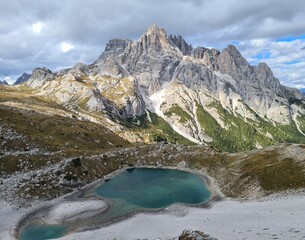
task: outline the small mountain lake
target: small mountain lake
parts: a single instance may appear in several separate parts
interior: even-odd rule
[[[169,169],[141,168],[137,168],[132,170],[127,170],[114,177],[110,180],[98,185],[91,190],[87,191],[86,195],[96,195],[101,197],[111,204],[109,209],[104,213],[94,217],[90,221],[91,225],[101,226],[115,221],[129,215],[140,212],[149,212],[158,211],[170,205],[177,203],[191,205],[197,205],[206,202],[211,197],[211,193],[207,187],[202,177],[198,175],[189,172]],[[19,236],[19,240],[37,240],[59,238],[76,227],[67,224],[53,225],[40,224],[32,222],[25,225],[20,231]],[[86,229],[86,226],[81,227]]]

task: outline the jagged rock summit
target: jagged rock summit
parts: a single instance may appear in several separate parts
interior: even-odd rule
[[[38,68],[34,70],[26,85],[35,90],[35,94],[46,96],[70,110],[90,120],[104,124],[112,130],[117,132],[131,141],[151,141],[151,139],[169,139],[169,132],[174,132],[180,136],[196,143],[207,144],[225,151],[236,151],[257,148],[284,141],[295,142],[305,142],[305,108],[304,95],[297,90],[282,86],[266,63],[261,63],[257,66],[251,66],[234,45],[230,45],[221,51],[202,47],[194,47],[186,42],[182,36],[168,35],[166,31],[154,24],[136,41],[125,39],[112,39],[106,45],[105,50],[96,61],[89,65],[78,63],[74,67],[53,73],[47,68]],[[153,125],[157,122],[165,124],[162,128],[155,126],[153,134],[147,130],[147,124]]]
[[[14,85],[18,85],[23,83],[27,81],[31,76],[31,74],[25,73],[24,73],[19,77],[18,77],[16,81],[15,80]]]

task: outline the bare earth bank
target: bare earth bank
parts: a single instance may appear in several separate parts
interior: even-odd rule
[[[269,198],[262,201],[256,201],[242,202],[230,200],[215,203],[210,209],[198,208],[193,208],[182,206],[172,206],[162,213],[152,214],[141,213],[124,221],[113,224],[107,227],[91,231],[76,233],[60,238],[65,240],[98,239],[160,239],[172,239],[179,236],[184,229],[194,229],[202,231],[220,240],[259,239],[305,239],[305,227],[304,223],[305,215],[305,194],[301,194],[296,196],[289,196]]]

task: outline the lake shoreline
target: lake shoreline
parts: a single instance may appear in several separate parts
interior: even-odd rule
[[[206,201],[202,203],[198,204],[182,204],[178,203],[170,205],[185,206],[199,208],[209,208],[213,202],[222,200],[224,197],[219,190],[216,185],[210,177],[202,171],[183,167],[162,166],[146,165],[139,165],[137,166],[132,166],[124,167],[113,172],[105,176],[104,177],[86,185],[81,188],[61,197],[54,199],[49,202],[42,203],[42,205],[37,208],[29,210],[22,219],[20,219],[18,223],[15,227],[12,232],[15,238],[17,238],[21,229],[30,221],[34,219],[43,221],[46,225],[51,223],[47,220],[42,220],[47,212],[50,212],[56,205],[63,204],[70,201],[76,201],[80,200],[85,201],[92,199],[92,198],[97,199],[107,204],[107,210],[110,206],[110,202],[103,198],[99,196],[93,195],[87,195],[87,191],[94,189],[98,185],[104,183],[106,178],[108,180],[127,170],[131,170],[134,168],[169,169],[188,172],[199,176],[202,178],[211,194],[210,198]],[[76,230],[81,231],[93,230],[101,227],[105,227],[118,222],[123,221],[135,215],[143,213],[147,213],[151,214],[156,213],[161,213],[165,211],[165,208],[159,208],[161,209],[147,210],[140,210],[136,212],[127,214],[120,217],[104,223],[101,225],[93,225],[88,227],[82,228],[80,227]],[[73,225],[72,221],[69,225]],[[90,212],[90,209],[87,210]]]
[[[91,228],[81,229],[87,232],[92,232],[99,231],[103,228],[111,228],[112,225],[122,224],[131,219],[137,218],[137,216],[152,216],[165,215],[174,210],[173,209],[189,209],[213,209],[212,204],[219,205],[218,202],[227,202],[219,190],[217,185],[212,178],[207,175],[203,170],[199,170],[182,167],[173,167],[140,165],[135,168],[158,168],[171,169],[189,172],[198,175],[203,178],[212,194],[209,200],[202,204],[192,206],[184,204],[174,204],[168,207],[154,211],[149,212],[143,211],[138,212],[124,216],[123,217],[102,226],[92,226]],[[19,218],[14,225],[15,227],[11,228],[6,236],[9,236],[17,238],[18,232],[22,226],[36,214],[41,214],[47,209],[55,206],[55,205],[69,201],[83,200],[85,201],[90,199],[94,196],[84,196],[85,192],[104,182],[105,178],[103,179],[99,179],[85,186],[81,190],[76,190],[71,193],[67,194],[56,199],[54,199],[49,202],[42,202],[39,206],[21,210],[20,213],[14,216]],[[107,175],[107,178],[111,178],[131,167],[124,167],[113,172]],[[287,192],[282,195],[278,193],[271,201],[276,201],[283,196],[287,196],[289,197],[292,192]],[[68,239],[69,235],[82,234],[82,232],[72,232],[63,237],[62,239]],[[262,201],[269,201],[267,196],[267,198],[258,199],[254,201],[258,203]],[[238,199],[234,199],[234,201],[230,200],[229,201],[242,204]],[[0,214],[3,203],[0,202]],[[300,191],[303,197],[304,191]],[[104,200],[99,197],[100,202]],[[244,201],[247,202],[253,202],[253,201]],[[0,229],[2,234],[3,229]],[[11,238],[3,238],[6,239],[13,239]]]
[[[230,199],[217,202],[210,208],[191,208],[187,206],[169,206],[165,211],[157,213],[141,213],[125,220],[108,226],[90,231],[75,233],[65,236],[59,239],[66,240],[72,240],[74,239],[83,240],[87,239],[98,240],[98,236],[102,236],[106,239],[115,239],[119,240],[130,239],[177,239],[184,229],[198,230],[210,235],[219,240],[261,239],[304,239],[305,235],[305,228],[303,222],[305,215],[305,207],[304,205],[305,195],[304,191],[299,194],[294,195],[272,196],[259,200],[254,200],[241,202]]]

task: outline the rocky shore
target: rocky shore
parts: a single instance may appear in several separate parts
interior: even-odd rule
[[[130,239],[161,239],[165,240],[174,239],[179,239],[181,232],[185,229],[197,229],[213,237],[210,239],[229,240],[237,240],[248,239],[252,240],[263,239],[305,239],[303,219],[305,218],[305,208],[304,204],[305,194],[303,194],[270,197],[270,200],[264,199],[243,202],[235,201],[230,199],[216,203],[210,208],[192,208],[184,206],[173,206],[168,208],[163,212],[151,214],[146,213],[142,213],[120,222],[96,230],[76,233],[59,238],[65,240],[79,239],[100,239],[100,235],[105,239],[115,239],[119,240]]]

